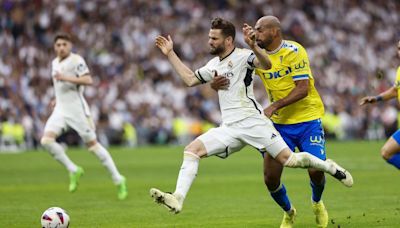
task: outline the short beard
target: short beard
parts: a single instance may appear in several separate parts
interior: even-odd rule
[[[223,46],[219,46],[213,49],[210,49],[210,52],[209,53],[213,55],[218,55],[224,52],[225,51],[225,47]]]
[[[264,41],[257,41],[257,45],[262,48],[265,49],[271,44],[273,40],[271,39],[273,38],[270,38]]]

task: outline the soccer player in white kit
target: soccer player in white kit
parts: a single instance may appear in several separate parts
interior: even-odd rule
[[[187,67],[179,58],[173,50],[173,42],[170,36],[166,38],[162,36],[156,37],[156,45],[168,59],[173,67],[187,86],[193,86],[210,81],[217,75],[223,75],[231,81],[228,90],[219,90],[218,93],[223,122],[220,127],[214,128],[203,134],[190,143],[184,150],[183,162],[178,177],[175,193],[167,193],[155,188],[150,189],[150,194],[156,202],[165,206],[173,213],[179,213],[182,209],[184,199],[197,174],[200,159],[206,157],[214,155],[226,157],[232,153],[238,151],[246,145],[254,147],[260,151],[266,152],[286,167],[299,168],[314,168],[329,173],[349,188],[353,183],[350,173],[331,160],[323,161],[305,152],[293,153],[289,148],[271,122],[263,113],[261,105],[256,102],[253,92],[252,79],[252,74],[254,67],[267,69],[271,67],[269,59],[256,43],[251,27],[245,24],[243,30],[245,41],[252,50],[236,48],[234,44],[235,28],[231,22],[218,18],[212,19],[208,43],[210,47],[210,54],[217,55],[204,66],[194,72]]]
[[[92,78],[84,59],[80,56],[71,52],[72,44],[71,37],[67,34],[59,34],[54,39],[54,48],[57,56],[52,62],[51,71],[53,83],[55,91],[55,106],[53,111],[46,124],[41,142],[42,146],[58,161],[66,167],[69,172],[70,181],[69,188],[70,193],[76,191],[80,177],[84,174],[84,170],[72,162],[65,152],[64,149],[56,140],[63,130],[69,127],[75,130],[80,136],[90,151],[94,153],[111,174],[113,182],[117,185],[118,191],[118,198],[122,200],[126,198],[128,193],[127,190],[125,177],[121,175],[116,167],[112,158],[107,150],[96,140],[95,127],[90,115],[89,108],[83,96],[84,86],[92,84]]]

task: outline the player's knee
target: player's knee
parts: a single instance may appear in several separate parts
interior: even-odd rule
[[[323,184],[325,181],[325,176],[323,171],[321,171],[314,169],[309,169],[308,172],[309,172],[309,176],[312,182],[316,184]]]
[[[42,146],[46,146],[54,142],[55,140],[54,138],[43,136],[40,141],[40,143]]]
[[[293,152],[287,147],[283,149],[277,154],[277,155],[274,159],[282,165],[284,166],[288,166],[284,163],[288,163],[288,162],[292,157]]]
[[[190,151],[184,151],[183,155],[184,157],[184,159],[188,159],[194,161],[198,161],[200,160],[200,156],[196,155],[198,154],[193,153]]]
[[[310,166],[310,162],[308,158],[307,160],[307,155],[304,153],[292,153],[291,155],[283,165],[286,167],[297,168],[306,168]]]
[[[190,153],[198,157],[202,157],[206,155],[207,153],[205,148],[201,142],[197,140],[195,141],[194,141],[185,147],[184,152],[185,153],[189,152]]]
[[[185,156],[191,156],[199,158],[202,156],[203,156],[200,150],[197,150],[193,148],[189,147],[185,147],[183,154]]]
[[[88,149],[90,150],[90,148],[94,147],[98,144],[97,140],[87,140],[89,141],[85,141],[85,143]]]
[[[381,150],[381,155],[383,159],[388,160],[391,158],[391,154],[390,153],[387,149],[386,147],[382,147]]]
[[[98,151],[101,146],[97,141],[93,143],[88,144],[90,143],[86,143],[87,147],[90,152],[93,152]]]
[[[264,174],[264,182],[267,187],[269,191],[273,191],[279,187],[280,183],[280,178],[275,175],[271,174]]]

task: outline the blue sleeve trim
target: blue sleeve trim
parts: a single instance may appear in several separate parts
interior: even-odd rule
[[[298,75],[291,77],[294,79],[292,80],[297,80],[308,79],[309,77],[309,75],[307,74],[303,74],[305,75]]]

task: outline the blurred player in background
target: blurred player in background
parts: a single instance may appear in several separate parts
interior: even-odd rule
[[[156,39],[156,45],[168,59],[173,67],[187,86],[193,86],[211,81],[216,75],[222,75],[228,78],[230,85],[228,89],[218,91],[221,112],[223,122],[220,127],[214,128],[201,135],[185,147],[183,162],[178,177],[175,193],[166,193],[154,188],[150,189],[150,194],[156,202],[162,204],[175,213],[179,213],[182,209],[184,200],[197,174],[200,159],[214,155],[225,157],[234,152],[238,151],[246,145],[250,145],[269,154],[281,164],[287,167],[298,168],[314,167],[328,172],[347,186],[351,186],[353,181],[351,175],[332,161],[323,161],[306,153],[292,153],[280,135],[273,126],[271,121],[264,116],[260,105],[256,101],[253,93],[252,74],[255,67],[266,69],[271,68],[270,63],[264,52],[256,43],[254,37],[250,37],[250,31],[251,27],[245,24],[243,30],[245,41],[252,50],[236,48],[234,43],[235,35],[235,28],[232,23],[220,18],[212,19],[208,43],[210,47],[210,53],[216,56],[204,66],[194,72],[183,63],[173,50],[173,42],[170,36],[166,38],[159,35]]]
[[[265,115],[272,120],[276,129],[277,129],[291,150],[294,151],[296,147],[301,151],[305,151],[322,160],[326,160],[324,131],[320,119],[324,113],[324,107],[321,99],[314,85],[314,80],[311,72],[310,65],[306,50],[299,44],[293,41],[283,40],[282,35],[280,22],[276,17],[270,16],[266,16],[259,19],[256,24],[254,30],[254,35],[258,45],[266,50],[272,65],[271,69],[266,70],[260,69],[256,69],[256,74],[259,75],[263,82],[270,99],[271,105],[264,110]],[[273,199],[281,206],[284,211],[284,217],[281,224],[281,228],[288,227],[292,227],[296,216],[296,210],[291,203],[287,195],[285,187],[280,181],[283,169],[283,165],[276,160],[269,154],[264,154],[264,173],[265,183]],[[328,224],[328,213],[321,199],[325,184],[325,179],[324,172],[311,168],[308,169],[312,191],[312,205],[318,227],[326,227]],[[218,78],[212,83],[212,87],[217,90],[226,88],[226,79]]]
[[[390,164],[394,166],[398,169],[400,169],[400,128],[390,137],[381,149],[381,154],[383,158]],[[361,99],[360,106],[368,103],[375,103],[381,101],[385,101],[390,100],[393,98],[397,98],[400,103],[400,94],[398,90],[400,89],[400,65],[397,69],[396,77],[394,85],[392,87],[376,96],[368,96]],[[400,59],[400,40],[397,45],[397,54]]]
[[[69,172],[70,181],[69,188],[70,193],[76,191],[80,177],[84,174],[84,170],[71,161],[65,152],[63,147],[55,139],[68,127],[74,129],[80,136],[90,151],[96,155],[111,174],[113,182],[118,186],[118,198],[122,200],[126,198],[128,193],[127,190],[125,177],[120,174],[116,167],[112,158],[107,150],[96,140],[95,127],[90,115],[89,108],[83,96],[84,86],[92,84],[92,78],[84,59],[80,56],[71,52],[72,44],[71,37],[67,34],[58,34],[54,40],[54,48],[57,56],[52,62],[51,70],[55,94],[55,104],[54,109],[46,124],[41,142],[42,146],[58,161],[66,167]]]

